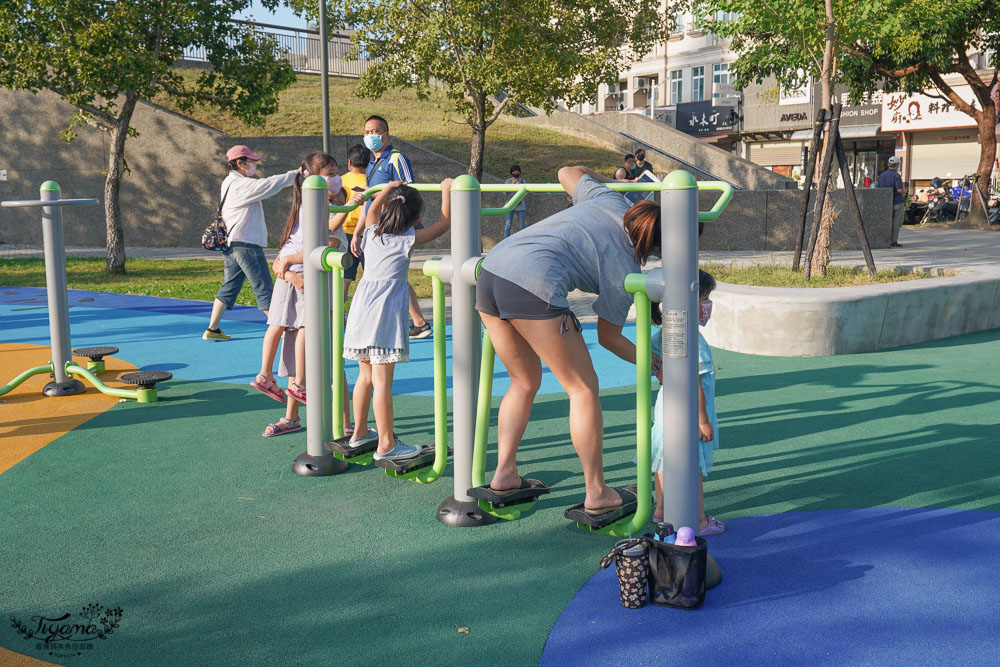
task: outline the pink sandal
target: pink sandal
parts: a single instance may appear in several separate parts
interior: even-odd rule
[[[720,521],[714,517],[706,514],[708,522],[706,528],[699,531],[699,536],[707,536],[724,533],[725,529],[725,525]]]
[[[262,437],[272,437],[303,430],[299,418],[291,422],[282,416],[277,423],[269,424],[262,433]]]
[[[273,378],[269,379],[265,378],[262,374],[258,374],[253,382],[249,383],[251,387],[277,401],[282,402],[286,402],[286,397],[283,391],[276,383]]]
[[[300,403],[306,405],[306,389],[293,381],[290,381],[286,393]]]

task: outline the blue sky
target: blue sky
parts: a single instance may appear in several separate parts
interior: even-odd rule
[[[254,0],[252,8],[246,12],[238,13],[234,18],[246,20],[252,19],[258,22],[265,23],[269,23],[282,26],[303,28],[306,27],[306,22],[302,19],[298,17],[287,7],[281,6],[273,13],[264,8],[258,0]]]

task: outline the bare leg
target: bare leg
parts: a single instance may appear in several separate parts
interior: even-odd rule
[[[289,395],[287,399],[285,419],[290,422],[293,422],[299,418],[299,402]]]
[[[286,328],[278,325],[270,325],[266,331],[263,341],[262,348],[261,367],[260,374],[267,379],[273,380],[273,366],[278,347]]]
[[[376,452],[380,454],[385,454],[395,449],[395,439],[393,433],[392,383],[395,363],[386,364],[372,364],[371,373],[374,390],[373,395],[373,403],[376,423],[379,436],[379,442]]]
[[[655,490],[655,495],[656,503],[653,516],[654,522],[661,522],[664,518],[663,495],[663,478],[661,473],[654,474]]]
[[[427,323],[424,317],[417,298],[414,288],[409,285],[409,312],[415,326],[423,326]]]
[[[343,375],[343,423],[345,427],[351,423],[350,398],[349,389],[346,377],[346,372]]]
[[[514,319],[509,321],[525,341],[529,341],[533,350],[553,373],[569,396],[570,406],[569,423],[571,439],[582,465],[586,490],[584,505],[587,510],[621,505],[622,500],[618,493],[606,485],[603,473],[603,420],[598,391],[598,379],[581,333],[571,327],[564,335],[560,335],[561,317],[543,320]]]
[[[297,332],[295,344],[295,368],[296,372],[294,380],[299,386],[305,388],[306,384],[306,365],[305,361],[306,351],[306,334],[304,327],[300,327]]]
[[[497,490],[516,488],[520,485],[516,462],[516,453],[528,422],[533,401],[540,386],[542,371],[538,355],[510,323],[487,314],[480,313],[497,353],[508,372],[510,379],[510,386],[501,402],[498,419],[498,466],[489,486]]]
[[[218,329],[223,315],[226,309],[225,304],[216,298],[214,301],[212,311],[208,328],[214,330]]]
[[[344,285],[343,296],[345,303],[347,299],[350,286],[353,281],[350,279],[344,278]]]
[[[354,430],[353,439],[358,439],[364,436],[369,432],[368,421],[368,415],[372,392],[372,366],[367,362],[359,362],[359,376],[355,384],[353,394],[354,422]]]

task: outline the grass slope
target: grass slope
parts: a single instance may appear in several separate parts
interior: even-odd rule
[[[470,158],[471,128],[450,107],[443,93],[434,93],[429,100],[419,100],[413,90],[389,91],[377,100],[359,98],[356,93],[357,80],[330,78],[330,115],[331,133],[337,135],[359,135],[367,117],[375,113],[386,117],[393,135],[466,164]],[[533,182],[555,181],[558,168],[568,164],[586,164],[598,171],[611,175],[622,160],[619,154],[579,138],[551,130],[520,124],[506,118],[501,118],[487,130],[483,170],[505,179],[513,162],[522,165],[524,177]],[[187,114],[199,122],[235,136],[289,136],[320,135],[322,131],[320,76],[299,74],[297,81],[280,95],[280,109],[260,127],[252,127],[216,109],[201,107]],[[174,108],[166,98],[153,100],[166,108]]]

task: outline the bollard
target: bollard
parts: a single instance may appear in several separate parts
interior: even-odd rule
[[[662,386],[670,388],[671,400],[663,400],[663,455],[664,521],[678,527],[683,526],[697,527],[699,519],[698,496],[698,317],[698,268],[697,264],[698,184],[690,173],[679,170],[668,174],[661,195],[661,221],[662,279],[647,295],[653,300],[660,300],[663,308],[662,345]]]
[[[331,404],[332,358],[331,327],[329,315],[330,293],[330,279],[317,265],[314,256],[328,246],[329,231],[327,194],[328,186],[322,177],[314,175],[307,178],[302,186],[302,204],[301,221],[303,236],[306,353],[307,365],[310,370],[306,378],[308,401],[306,406],[307,428],[307,451],[295,458],[292,471],[303,476],[328,476],[344,472],[349,465],[326,452],[323,445],[333,439],[332,415],[329,409]]]
[[[480,509],[477,501],[466,493],[472,486],[472,464],[482,331],[480,318],[475,308],[475,283],[463,279],[460,269],[468,260],[481,255],[481,192],[479,182],[471,175],[460,175],[451,186],[451,210],[452,214],[450,271],[446,276],[452,285],[453,419],[453,460],[454,494],[443,501],[438,507],[437,518],[443,524],[454,526],[475,526],[493,523],[496,519]]]

